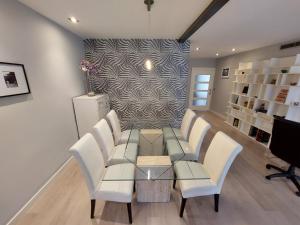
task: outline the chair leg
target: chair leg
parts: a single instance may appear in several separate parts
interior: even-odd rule
[[[173,189],[175,189],[176,185],[176,178],[174,178],[173,183]]]
[[[95,199],[91,199],[91,216],[89,217],[94,218],[94,213],[95,209],[96,201]]]
[[[219,206],[219,194],[214,194],[214,200],[215,208],[215,212],[218,212]]]
[[[290,165],[287,171],[284,170],[273,165],[269,164],[266,165],[266,166],[269,170],[269,168],[273,168],[281,172],[279,173],[273,174],[266,176],[266,180],[267,179],[271,180],[270,179],[278,177],[286,177],[286,178],[291,180],[294,184],[298,190],[298,192],[296,192],[296,195],[300,197],[300,185],[297,180],[299,178],[295,173],[295,169],[296,167],[292,165]]]
[[[269,169],[271,169],[272,168],[281,172],[287,172],[282,169],[274,165],[270,164],[266,164],[266,168]]]
[[[295,177],[292,177],[290,178],[291,180],[294,184],[298,190],[298,192],[296,192],[296,195],[300,197],[300,185]]]
[[[127,203],[127,209],[128,213],[129,223],[132,224],[132,216],[131,203]]]
[[[183,214],[187,199],[182,197],[181,205],[180,210],[180,217],[183,217]]]

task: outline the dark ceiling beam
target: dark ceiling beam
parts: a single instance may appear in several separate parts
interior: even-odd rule
[[[189,38],[204,24],[214,15],[230,0],[213,0],[209,5],[201,14],[192,24],[181,36],[178,40],[178,42],[182,43],[186,41]]]

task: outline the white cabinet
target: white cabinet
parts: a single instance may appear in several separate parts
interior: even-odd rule
[[[109,112],[110,108],[109,103],[109,99],[108,95],[104,94],[105,95],[98,95],[90,97],[86,95],[81,96],[73,98],[74,110],[75,112],[79,135],[81,137],[88,132],[91,132],[92,127],[97,123],[100,119],[105,118],[106,114]]]

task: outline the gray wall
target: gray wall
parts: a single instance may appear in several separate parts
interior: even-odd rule
[[[0,98],[0,191],[0,224],[5,224],[38,190],[50,177],[69,157],[67,150],[77,139],[77,135],[72,108],[71,97],[83,93],[82,75],[79,70],[79,63],[83,53],[82,40],[24,6],[16,1],[8,0],[0,0],[0,25],[1,29],[0,42],[0,61],[21,63],[25,65],[28,80],[32,93],[28,95]]]
[[[215,68],[216,66],[216,59],[212,58],[191,58],[190,60],[190,64],[191,68],[194,67],[204,67]]]
[[[96,68],[91,74],[91,82],[93,89],[98,93],[107,93],[110,98],[111,108],[115,109],[121,119],[122,124],[124,128],[131,127],[132,124],[138,127],[149,128],[165,126],[170,123],[174,126],[179,127],[187,105],[187,84],[189,73],[189,57],[190,45],[189,41],[179,44],[177,40],[155,39],[91,39],[85,41],[86,58],[90,61],[95,64]],[[149,56],[153,63],[153,70],[147,71],[144,65],[145,61]]]
[[[290,49],[282,50],[279,49],[280,45],[272,45],[274,46],[269,46],[230,56],[221,58],[217,60],[216,65],[216,73],[214,83],[214,89],[211,106],[211,110],[216,112],[225,116],[226,110],[226,106],[227,106],[232,87],[232,82],[235,77],[231,75],[234,73],[234,69],[237,69],[239,62],[246,62],[258,60],[262,60],[269,59],[275,57],[282,57],[293,56],[300,53],[300,47]],[[230,69],[230,74],[231,74],[229,79],[221,79],[221,73],[222,69],[227,67],[231,68]]]

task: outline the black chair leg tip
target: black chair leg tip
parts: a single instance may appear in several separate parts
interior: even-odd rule
[[[271,179],[270,176],[266,176],[265,178],[269,180]]]
[[[271,168],[270,164],[266,164],[266,168],[268,169],[272,169]]]

